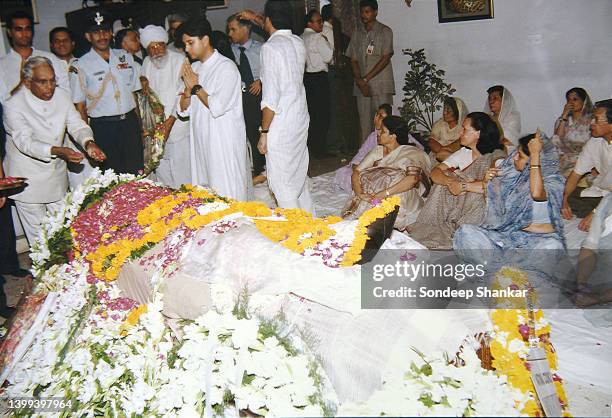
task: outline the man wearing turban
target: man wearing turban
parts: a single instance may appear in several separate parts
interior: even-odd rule
[[[140,39],[142,46],[146,49],[148,54],[143,63],[141,76],[148,80],[148,88],[157,95],[164,107],[164,134],[166,141],[164,155],[154,175],[158,181],[172,187],[178,187],[182,184],[190,182],[191,178],[189,140],[189,121],[179,119],[176,112],[177,92],[182,91],[183,86],[180,75],[181,67],[186,58],[185,56],[176,52],[169,50],[167,46],[168,34],[162,26],[149,25],[140,30]]]

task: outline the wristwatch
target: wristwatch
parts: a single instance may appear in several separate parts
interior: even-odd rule
[[[197,95],[197,94],[202,88],[202,86],[198,84],[197,84],[193,86],[190,92],[192,96],[193,95]]]
[[[269,131],[269,129],[264,129],[260,126],[258,129],[259,133],[262,134],[267,134]]]

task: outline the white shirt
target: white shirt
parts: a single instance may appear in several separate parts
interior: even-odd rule
[[[471,148],[462,147],[457,151],[450,155],[443,163],[450,168],[458,168],[459,170],[463,170],[469,166],[473,161],[473,157]]]
[[[332,50],[334,49],[334,37],[333,28],[332,24],[326,21],[323,24],[322,34],[326,37]]]
[[[42,100],[33,95],[28,88],[23,88],[11,97],[4,108],[4,122],[7,132],[6,155],[4,165],[7,176],[24,177],[28,178],[28,185],[21,193],[11,196],[16,200],[28,203],[49,203],[61,199],[67,191],[68,181],[65,161],[51,155],[51,147],[56,146],[63,146],[66,128],[76,142],[84,147],[87,141],[93,139],[92,129],[81,118],[75,108],[67,91],[56,87],[54,95],[49,101]]]
[[[580,175],[585,174],[595,168],[600,174],[594,178],[592,186],[582,191],[581,196],[586,197],[598,197],[605,196],[612,191],[612,145],[605,138],[591,138],[584,146],[579,156],[573,171]]]
[[[11,48],[9,52],[0,58],[0,66],[2,69],[2,82],[0,85],[0,102],[3,106],[9,98],[11,91],[19,84],[21,77],[21,70],[23,65],[23,61],[21,55]],[[52,63],[57,81],[57,85],[69,92],[68,69],[56,56],[49,52],[38,50],[33,48],[30,57],[41,56],[49,59]]]
[[[304,42],[304,45],[306,49],[306,73],[315,73],[324,71],[328,72],[328,65],[331,61],[333,57],[333,47],[331,47],[328,41],[323,37],[322,33],[318,33],[310,28],[306,28],[301,36]]]

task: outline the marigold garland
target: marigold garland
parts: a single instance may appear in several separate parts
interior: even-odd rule
[[[99,244],[94,250],[84,254],[86,259],[91,263],[92,272],[96,277],[109,281],[115,280],[125,262],[161,241],[177,228],[199,229],[228,215],[238,213],[254,218],[255,225],[264,236],[299,254],[320,244],[334,235],[335,231],[328,226],[343,220],[339,217],[316,218],[304,210],[279,208],[272,210],[260,202],[241,202],[219,197],[201,188],[186,184],[181,190],[159,198],[138,212],[135,221],[143,231],[142,236],[114,239],[115,233],[131,225],[112,225],[101,235]],[[361,252],[367,240],[367,228],[372,222],[385,216],[399,205],[399,198],[393,197],[366,212],[360,219],[358,228],[363,230],[362,234],[356,234],[351,250],[359,256],[346,255],[342,265],[351,265],[350,260],[359,260]],[[199,208],[212,203],[217,203],[228,206],[222,209],[199,213]],[[75,255],[81,255],[82,251],[79,246],[76,232],[72,230],[74,242]],[[277,216],[279,220],[256,219]]]
[[[148,311],[148,304],[141,304],[130,311],[125,320],[120,327],[120,335],[125,336],[129,329],[135,326],[139,321],[140,317]]]
[[[506,375],[510,384],[521,391],[530,395],[530,399],[526,403],[522,412],[530,416],[544,416],[540,408],[526,359],[526,355],[529,350],[528,338],[530,329],[527,320],[529,313],[527,309],[496,309],[491,312],[491,317],[494,324],[494,338],[490,345],[491,353],[493,359],[492,366],[499,372]],[[554,382],[563,410],[563,416],[569,417],[568,400],[564,390],[561,378],[556,374],[557,366],[557,359],[555,350],[551,343],[550,338],[551,327],[544,318],[544,312],[536,309],[534,313],[536,327],[535,332],[545,350],[551,370],[554,374]],[[528,278],[525,272],[513,268],[505,267],[496,274],[497,284],[504,277],[511,280],[513,284],[523,288],[528,282]]]
[[[357,227],[356,227],[354,240],[349,249],[344,256],[341,265],[344,266],[351,266],[361,260],[361,254],[369,237],[367,233],[367,229],[375,220],[383,218],[396,209],[400,204],[400,200],[399,196],[395,195],[385,199],[378,205],[364,212],[359,218]]]

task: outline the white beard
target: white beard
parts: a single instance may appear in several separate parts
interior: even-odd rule
[[[156,58],[149,57],[154,67],[159,70],[163,69],[168,61],[168,53],[164,55]]]

